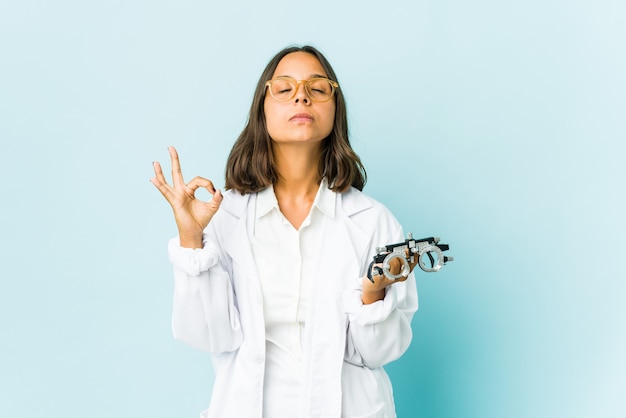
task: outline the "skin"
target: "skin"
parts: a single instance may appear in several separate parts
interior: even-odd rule
[[[273,141],[275,147],[290,145],[306,146],[310,149],[320,148],[322,140],[328,136],[333,128],[336,104],[334,99],[323,103],[312,102],[305,92],[304,86],[300,84],[294,98],[286,102],[279,102],[275,100],[267,93],[265,97],[264,107],[268,132]],[[306,80],[316,77],[327,77],[326,73],[316,57],[304,52],[297,52],[286,55],[279,63],[272,77],[288,76],[298,80]],[[308,115],[311,119],[294,117],[300,114]]]
[[[168,147],[172,169],[172,185],[168,184],[164,176],[159,162],[153,162],[155,176],[150,180],[157,188],[169,203],[173,210],[176,223],[178,228],[181,246],[187,248],[202,248],[202,233],[218,209],[223,199],[221,192],[215,189],[211,181],[202,177],[196,177],[187,183],[184,182],[178,154],[174,147]],[[205,202],[195,198],[195,191],[201,187],[206,189],[212,196],[211,201]]]
[[[321,156],[322,144],[333,128],[336,105],[334,99],[324,103],[314,102],[307,96],[303,85],[299,85],[295,97],[285,102],[277,102],[268,93],[265,98],[264,107],[268,132],[271,138],[278,176],[274,189],[281,212],[294,228],[298,229],[308,214],[317,192],[321,179],[318,172],[318,162]],[[179,233],[181,247],[202,248],[202,232],[219,209],[223,197],[210,180],[202,177],[196,177],[187,183],[184,182],[178,155],[174,147],[168,147],[172,169],[172,185],[168,184],[159,163],[153,162],[155,176],[150,180],[172,207]],[[279,63],[272,77],[289,76],[301,81],[327,75],[317,58],[305,52],[295,52],[285,56]],[[368,304],[383,299],[386,287],[407,279],[403,278],[392,281],[382,275],[374,275],[374,284],[367,278],[363,279],[362,302]],[[208,203],[195,198],[195,190],[205,188],[213,197]],[[401,264],[392,262],[391,272],[396,275],[400,270]]]
[[[336,106],[334,100],[321,103],[311,101],[307,95],[303,85],[299,85],[294,98],[286,102],[277,102],[268,93],[265,97],[264,107],[268,132],[272,140],[272,148],[275,159],[278,178],[273,188],[282,213],[297,230],[308,214],[317,192],[321,179],[318,172],[318,162],[321,157],[322,142],[332,131]],[[279,76],[289,76],[299,80],[306,80],[313,77],[327,76],[321,64],[312,54],[297,52],[285,56],[279,63],[272,78]]]

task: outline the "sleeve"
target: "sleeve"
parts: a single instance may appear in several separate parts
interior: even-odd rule
[[[393,284],[387,288],[384,299],[367,305],[362,304],[362,277],[356,279],[353,288],[347,290],[343,296],[344,309],[348,317],[348,324],[345,360],[353,364],[365,366],[369,368],[377,368],[397,359],[408,349],[412,339],[411,319],[418,308],[418,298],[415,278],[413,271],[406,281]],[[397,232],[389,236],[385,242],[399,242],[403,240],[402,229],[398,226]]]
[[[215,354],[232,351],[239,347],[243,338],[232,280],[224,260],[220,260],[220,252],[217,246],[211,244],[207,234],[203,234],[203,249],[189,249],[180,246],[178,237],[171,239],[168,246],[169,258],[173,265],[174,277],[174,291],[172,321],[173,334],[175,338],[195,348]]]

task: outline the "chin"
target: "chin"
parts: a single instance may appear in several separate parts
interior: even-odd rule
[[[313,143],[322,142],[327,136],[313,135],[294,135],[279,137],[274,137],[270,135],[273,141],[277,143],[285,143],[283,144],[291,143],[295,144],[300,143]]]

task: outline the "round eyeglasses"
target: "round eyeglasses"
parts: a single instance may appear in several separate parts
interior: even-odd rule
[[[315,102],[328,102],[334,95],[335,91],[338,87],[338,82],[322,77],[312,78],[308,80],[297,80],[291,77],[280,76],[266,82],[265,86],[269,91],[271,96],[277,101],[282,102],[290,100],[295,97],[300,84],[304,84],[304,89],[308,97]]]

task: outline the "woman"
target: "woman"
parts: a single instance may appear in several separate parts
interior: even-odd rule
[[[212,354],[216,378],[209,410],[204,411],[202,417],[321,417],[395,417],[391,383],[381,366],[402,356],[412,338],[410,322],[418,304],[414,274],[394,281],[375,272],[366,278],[376,247],[404,240],[400,224],[384,206],[360,192],[365,183],[365,170],[349,144],[345,101],[331,65],[315,47],[290,47],[278,53],[268,64],[257,86],[246,127],[233,147],[226,166],[226,194],[214,188],[212,181],[199,176],[184,184],[176,149],[170,148],[173,184],[167,184],[159,163],[154,163],[155,177],[151,180],[172,206],[180,235],[169,243],[170,259],[174,265],[175,287],[172,327],[176,338]],[[202,202],[193,197],[200,186],[213,194],[210,202]],[[400,265],[392,265],[392,274],[399,272]]]

